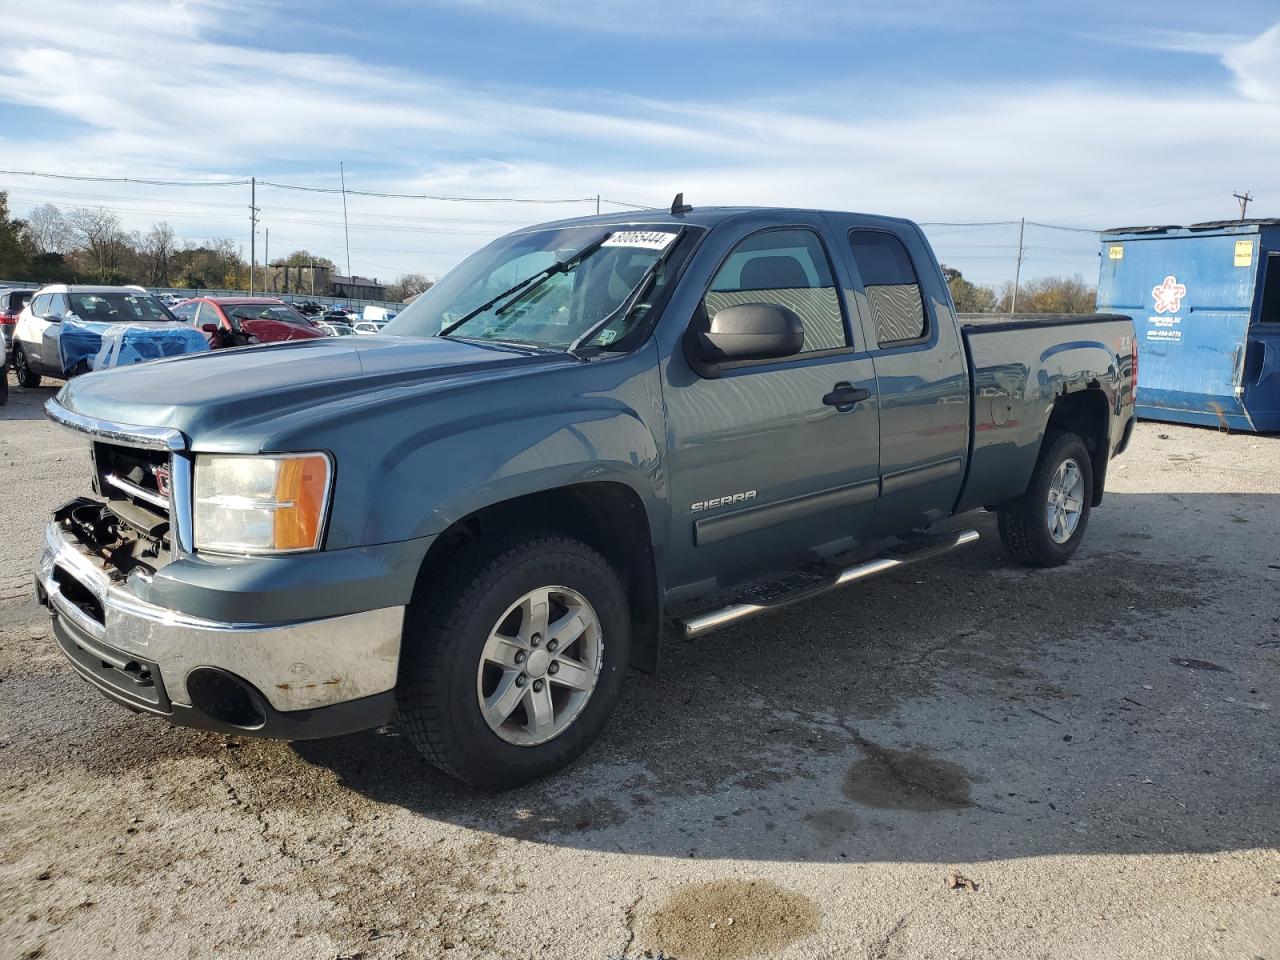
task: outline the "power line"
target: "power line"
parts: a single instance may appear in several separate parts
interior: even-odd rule
[[[52,179],[90,182],[133,183],[146,185],[167,186],[215,187],[250,185],[251,179],[219,180],[215,181],[195,180],[170,180],[80,175],[69,175],[34,171],[0,170],[1,175],[28,176]]]
[[[393,193],[389,192],[348,189],[344,191],[348,195],[390,199],[411,199],[447,202],[519,203],[540,204],[595,203],[595,198],[527,198]],[[260,181],[260,185],[285,190],[330,194],[336,194],[344,192],[342,188],[329,188],[290,184],[268,181]]]
[[[295,191],[328,194],[345,194],[390,199],[414,199],[447,202],[498,202],[539,204],[596,203],[596,197],[556,198],[527,198],[500,196],[479,196],[436,194],[414,194],[321,187],[262,180],[257,180],[257,186]],[[0,175],[40,177],[50,179],[87,182],[127,183],[156,186],[180,186],[187,187],[252,185],[255,178],[228,180],[167,180],[140,178],[58,174],[46,172],[0,169]],[[611,203],[643,209],[642,205],[610,200]]]

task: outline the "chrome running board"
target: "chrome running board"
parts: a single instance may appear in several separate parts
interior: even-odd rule
[[[929,538],[923,542],[896,546],[884,555],[843,569],[817,588],[802,589],[783,596],[772,602],[736,602],[710,611],[673,619],[670,624],[687,639],[693,639],[713,631],[824,593],[831,589],[878,575],[900,567],[936,557],[978,540],[979,533],[972,529]]]

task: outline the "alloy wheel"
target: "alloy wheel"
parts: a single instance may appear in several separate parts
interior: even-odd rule
[[[565,586],[548,586],[529,591],[507,609],[490,633],[481,656],[477,677],[477,698],[486,723],[501,739],[519,746],[533,746],[550,741],[567,730],[583,711],[596,686],[602,664],[603,640],[599,618],[589,602],[579,593]]]

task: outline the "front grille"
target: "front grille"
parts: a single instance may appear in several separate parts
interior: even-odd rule
[[[169,491],[171,476],[171,455],[164,451],[123,446],[106,443],[94,443],[94,456],[97,490],[109,501],[124,501],[136,508],[140,508],[166,524],[170,521]]]

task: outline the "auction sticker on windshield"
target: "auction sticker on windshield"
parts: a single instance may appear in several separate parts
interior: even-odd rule
[[[656,250],[664,250],[675,238],[677,234],[673,232],[657,231],[622,231],[613,234],[602,243],[602,247],[626,247]]]

